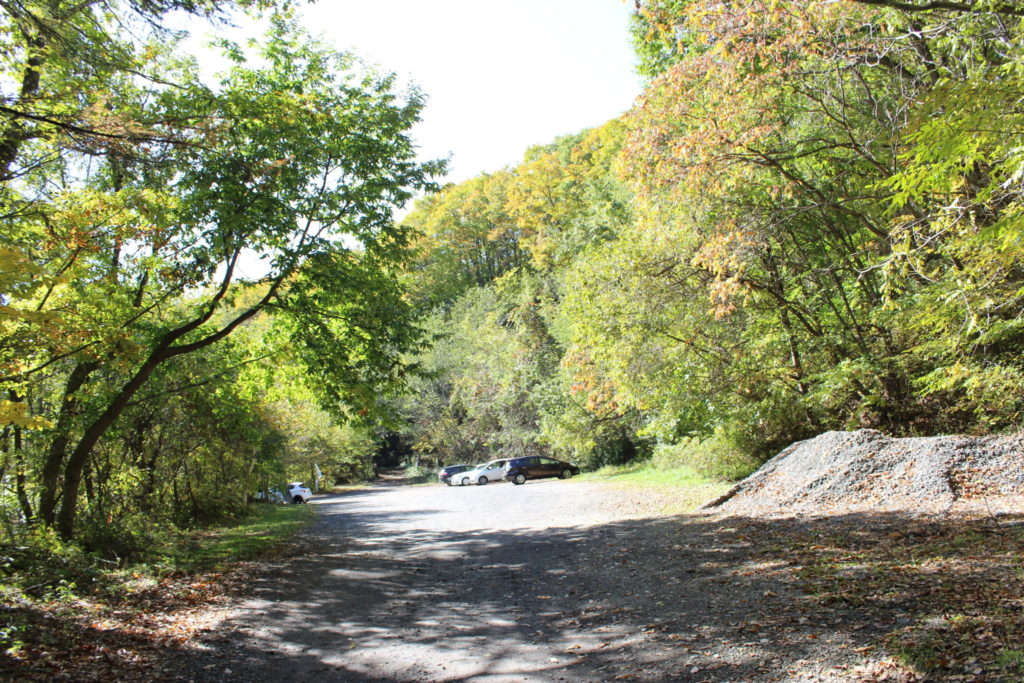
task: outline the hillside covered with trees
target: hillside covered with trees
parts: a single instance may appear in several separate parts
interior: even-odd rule
[[[745,474],[786,445],[828,430],[875,428],[894,435],[997,432],[1020,427],[1022,403],[1022,169],[1020,113],[1023,10],[1005,2],[925,3],[875,1],[807,2],[650,0],[639,4],[632,30],[647,89],[630,113],[603,126],[529,150],[521,165],[449,187],[420,202],[404,224],[420,234],[417,259],[405,277],[435,342],[419,359],[427,371],[405,404],[408,438],[417,450],[447,462],[482,460],[493,454],[548,453],[594,466],[653,457],[660,464],[690,464],[719,477]]]

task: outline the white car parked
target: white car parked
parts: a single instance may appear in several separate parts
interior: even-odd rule
[[[293,482],[288,484],[287,491],[287,499],[294,504],[305,503],[312,497],[312,493],[309,488],[305,487],[304,483],[300,482]]]
[[[470,484],[484,485],[490,482],[498,482],[503,481],[504,469],[507,459],[502,459],[483,464],[478,466],[474,469],[456,476],[463,485]]]

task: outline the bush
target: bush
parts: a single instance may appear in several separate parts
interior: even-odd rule
[[[670,469],[689,467],[704,476],[716,479],[733,480],[747,476],[759,466],[759,462],[720,427],[711,436],[704,439],[685,437],[673,444],[660,444],[656,446],[650,463],[657,468]]]
[[[428,466],[424,463],[405,463],[405,475],[406,479],[414,483],[420,483],[436,481],[436,476],[437,468]]]
[[[77,587],[88,588],[95,582],[100,570],[98,557],[73,544],[62,541],[53,529],[42,527],[27,527],[8,545],[0,546],[0,568],[6,585],[38,597],[49,594],[71,592]]]
[[[121,564],[128,562],[144,562],[164,554],[168,541],[168,526],[142,513],[123,514],[115,518],[107,517],[90,511],[80,517],[78,536],[79,542],[83,548],[107,560]]]

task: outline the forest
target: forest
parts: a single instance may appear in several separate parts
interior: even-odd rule
[[[552,455],[590,468],[634,462],[690,467],[723,480],[745,476],[786,444],[831,430],[874,428],[893,435],[990,434],[1020,428],[1024,403],[1024,9],[1007,0],[829,0],[638,0],[631,28],[645,91],[628,113],[604,125],[533,146],[518,165],[443,187],[444,161],[418,161],[411,132],[426,98],[303,32],[285,0],[0,0],[0,88],[0,543],[12,548],[67,543],[118,560],[143,555],[162,529],[192,528],[240,513],[256,491],[322,470],[327,484],[366,480],[385,455],[421,467],[525,454]],[[220,22],[236,10],[266,17],[267,35],[249,45],[220,42],[230,67],[214,81],[176,49],[175,15]]]
[[[868,2],[703,2],[659,0],[640,3],[632,33],[647,88],[631,112],[598,128],[532,148],[520,165],[447,188],[421,201],[405,222],[418,236],[416,257],[403,276],[435,342],[420,358],[428,376],[416,378],[405,409],[408,439],[418,451],[447,460],[485,460],[488,453],[541,452],[595,466],[648,458],[661,465],[686,464],[716,477],[741,477],[790,443],[830,430],[873,428],[895,435],[984,434],[1020,427],[1022,400],[1021,137],[1021,9],[1003,2],[936,3]]]

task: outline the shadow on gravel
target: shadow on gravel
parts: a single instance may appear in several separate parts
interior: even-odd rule
[[[308,543],[319,551],[277,566],[252,584],[253,607],[239,618],[247,634],[213,636],[197,649],[180,653],[178,680],[223,681],[288,678],[309,681],[559,680],[742,681],[797,680],[945,680],[958,674],[975,681],[1020,680],[1024,658],[1020,596],[1024,594],[1024,516],[993,520],[926,519],[891,513],[780,519],[686,515],[544,530],[500,529],[460,534],[417,529],[414,520],[433,511],[361,514],[353,503],[375,496],[376,491],[350,492],[326,504]],[[411,530],[394,531],[412,520]]]

